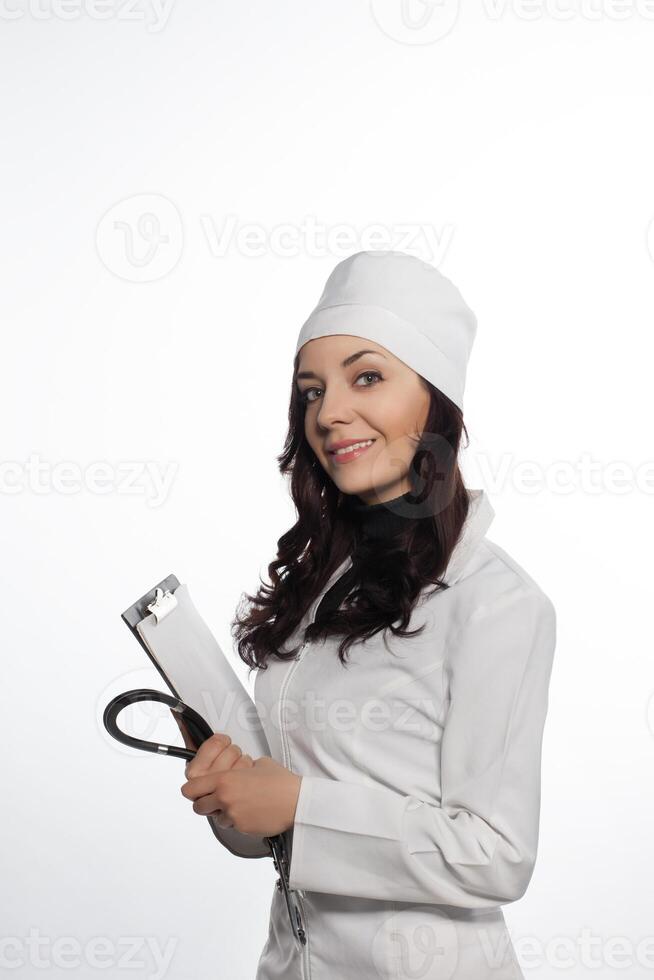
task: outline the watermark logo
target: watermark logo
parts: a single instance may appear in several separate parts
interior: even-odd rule
[[[442,907],[436,915],[417,904],[399,909],[391,915],[384,918],[372,941],[372,959],[379,977],[393,976],[397,980],[429,980],[436,977],[440,980],[448,980],[454,975],[458,961],[458,939],[456,927]]]
[[[138,739],[144,741],[183,746],[183,740],[175,726],[170,707],[159,701],[137,701],[126,706],[118,713],[117,724],[120,730]],[[100,694],[96,703],[96,724],[107,746],[125,755],[137,758],[143,758],[143,750],[128,745],[113,737],[105,727],[103,719],[105,709],[114,698],[127,692],[139,689],[161,689],[162,683],[158,675],[154,675],[154,668],[141,667],[113,679]]]
[[[405,45],[427,45],[443,38],[451,32],[458,20],[460,4],[460,0],[371,0],[371,14],[377,25],[389,38]]]
[[[200,714],[215,733],[237,730],[258,737],[264,733],[262,721],[256,707],[250,698],[235,691],[220,692],[204,689],[196,691],[197,700],[191,705]],[[142,700],[127,705],[119,712],[117,723],[120,730],[140,740],[183,747],[183,740],[169,706],[159,701]],[[115,738],[107,731],[103,720],[105,708],[116,697],[130,691],[141,689],[162,690],[169,693],[155,668],[144,667],[129,671],[111,679],[97,697],[95,709],[97,726],[107,746],[123,754],[137,758],[143,754],[142,748],[129,746]]]
[[[173,270],[181,258],[183,247],[183,227],[181,215],[175,204],[161,194],[138,194],[114,204],[104,215],[98,225],[96,233],[96,250],[105,267],[119,278],[136,283],[150,282],[161,279]]]

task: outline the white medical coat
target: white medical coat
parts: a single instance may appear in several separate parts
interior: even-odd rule
[[[301,911],[308,940],[303,948],[293,936],[282,892],[273,889],[268,938],[261,955],[255,980],[410,980],[515,980],[523,976],[507,931],[501,906],[523,896],[533,873],[539,834],[541,750],[556,635],[555,607],[533,579],[503,549],[485,537],[495,513],[484,490],[471,490],[469,514],[444,576],[451,588],[419,599],[408,628],[426,625],[420,637],[398,638],[386,631],[351,647],[346,669],[337,658],[338,638],[304,644],[295,661],[270,660],[255,676],[255,704],[274,758],[302,778],[293,828],[285,833],[290,852],[290,883]],[[214,827],[214,833],[233,852],[250,858],[271,854],[260,838]],[[352,564],[348,557],[334,573],[283,649],[293,646],[315,614],[323,595]]]

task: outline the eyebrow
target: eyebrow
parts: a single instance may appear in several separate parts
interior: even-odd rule
[[[341,367],[345,368],[349,366],[365,354],[373,354],[385,358],[385,355],[379,351],[373,350],[362,350],[350,355],[341,362]],[[296,380],[312,378],[318,378],[318,376],[309,371],[304,371],[297,374]]]

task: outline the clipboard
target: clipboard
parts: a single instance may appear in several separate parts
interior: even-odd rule
[[[178,577],[170,573],[120,615],[174,697],[198,712],[214,732],[224,732],[247,754],[255,758],[271,753],[255,704],[225,656],[216,639],[194,605],[187,586],[180,583]],[[214,835],[231,853],[241,857],[257,857],[270,856],[269,845],[259,836],[240,833],[233,828],[222,828],[208,817]],[[172,712],[187,746],[198,750],[190,734],[176,714]]]
[[[191,599],[187,585],[181,585],[175,574],[170,574],[132,604],[121,617],[146,653],[172,694],[203,716],[214,731],[226,732],[243,751],[254,758],[272,754],[254,703]]]
[[[148,607],[156,602],[160,591],[164,596],[168,593],[173,594],[180,584],[178,578],[171,573],[120,615],[151,661],[174,696],[181,699],[179,692],[175,689],[172,679],[166,673],[159,663],[154,653],[144,641],[137,627],[139,623],[152,612]]]

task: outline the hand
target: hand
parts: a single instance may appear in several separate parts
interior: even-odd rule
[[[196,752],[194,759],[188,761],[185,765],[185,774],[194,776],[207,769],[216,769],[220,771],[235,767],[241,768],[250,767],[254,764],[251,756],[243,753],[238,745],[231,743],[231,738],[225,733],[216,733],[204,742]],[[195,751],[195,745],[187,730],[184,722],[177,713],[171,710],[172,715],[181,733],[186,748]]]
[[[194,775],[193,767],[197,758],[188,763],[189,779],[181,788],[182,795],[194,801],[193,811],[204,816],[214,815],[219,827],[233,827],[239,832],[262,836],[274,836],[293,826],[302,777],[295,774],[269,757],[264,756],[254,760],[253,765],[239,768],[221,769],[213,766]],[[211,739],[200,748],[198,754]]]
[[[251,768],[255,763],[249,754],[243,754],[239,746],[231,742],[231,738],[225,733],[216,733],[204,742],[197,751],[194,759],[188,761],[185,766],[185,774],[187,778],[194,777],[208,771],[222,772],[234,768]],[[192,749],[193,745],[182,729],[186,746]]]

